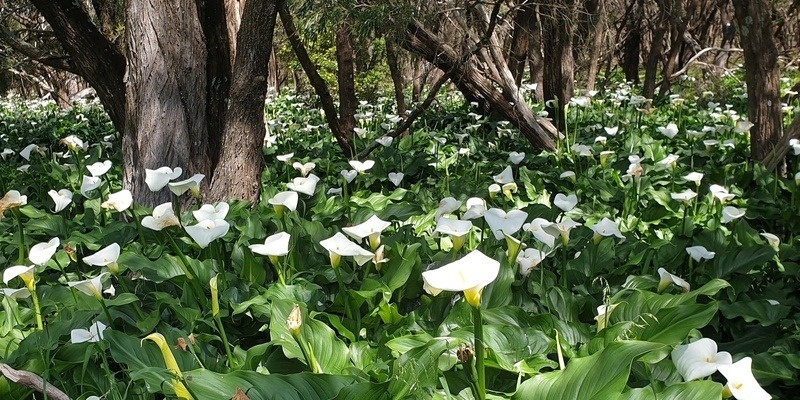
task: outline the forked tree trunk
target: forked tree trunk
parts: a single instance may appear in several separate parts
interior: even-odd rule
[[[463,61],[462,55],[446,42],[425,28],[417,21],[412,21],[407,27],[405,36],[400,41],[401,46],[425,59],[450,76],[452,81],[467,98],[481,98],[492,111],[514,124],[537,150],[555,150],[553,138],[557,133],[554,126],[547,121],[538,118],[519,95],[519,89],[514,85],[513,78],[499,51],[499,46],[490,46]],[[483,58],[476,60],[477,56],[482,54]]]
[[[772,33],[771,2],[766,0],[733,0],[745,61],[745,74],[748,96],[748,119],[755,125],[750,129],[751,145],[751,158],[755,161],[763,161],[776,146],[786,146],[785,142],[779,144],[782,128],[778,53]]]

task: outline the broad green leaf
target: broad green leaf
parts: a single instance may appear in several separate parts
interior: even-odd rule
[[[768,300],[755,300],[753,301],[738,301],[734,303],[721,302],[719,306],[722,313],[726,318],[731,319],[738,317],[742,317],[747,322],[757,321],[763,326],[768,326],[777,323],[787,316],[791,309],[788,305],[774,304]]]
[[[266,375],[251,371],[237,371],[225,374],[221,374],[206,370],[201,369],[185,372],[185,378],[189,389],[199,400],[226,399],[232,398],[240,388],[252,400],[262,399],[301,400],[334,399],[339,392],[355,383],[355,379],[349,376],[305,373],[288,375]],[[370,383],[360,387],[362,392],[371,390]],[[360,393],[354,389],[350,393]]]
[[[719,383],[707,380],[674,384],[657,393],[652,386],[641,388],[636,388],[622,394],[617,400],[679,400],[698,399],[709,400],[722,399],[722,392],[723,386]]]

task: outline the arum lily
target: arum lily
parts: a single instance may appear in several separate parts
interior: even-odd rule
[[[512,193],[516,193],[518,188],[516,183],[513,182],[502,185],[502,190],[504,194],[508,199],[513,201],[513,198]]]
[[[617,306],[619,304],[612,304],[606,305],[604,304],[597,307],[597,311],[598,315],[594,318],[597,322],[597,332],[602,331],[607,325],[610,315]]]
[[[389,147],[393,142],[394,138],[390,136],[383,136],[376,139],[375,140],[377,143],[385,147]]]
[[[663,267],[658,269],[660,280],[658,286],[658,292],[661,293],[673,284],[674,284],[682,288],[683,292],[690,292],[690,286],[688,282],[681,278],[668,272]]]
[[[28,257],[31,262],[36,265],[44,265],[50,260],[57,250],[60,243],[59,238],[53,238],[47,242],[43,243],[39,243],[31,247],[29,253]]]
[[[84,342],[94,343],[98,342],[103,339],[103,332],[107,329],[106,325],[99,321],[97,321],[91,325],[88,330],[86,329],[73,329],[70,334],[70,342],[73,344],[86,343]]]
[[[286,209],[290,211],[295,211],[298,203],[299,197],[298,193],[294,191],[283,191],[285,192],[280,192],[268,200],[268,203],[272,205],[275,210],[278,217],[281,217]]]
[[[308,162],[303,164],[299,162],[294,162],[293,164],[293,168],[299,171],[302,177],[306,177],[316,166],[317,165],[313,162]]]
[[[452,213],[459,209],[461,207],[462,203],[458,200],[452,197],[446,197],[440,201],[435,215],[435,220],[437,221],[444,215]]]
[[[745,214],[745,210],[730,206],[725,206],[722,211],[722,222],[727,223],[739,218],[743,217]]]
[[[516,262],[519,267],[519,271],[522,276],[527,277],[531,273],[534,268],[540,264],[542,260],[546,257],[546,253],[537,249],[532,248],[528,248],[521,252],[517,255]]]
[[[173,180],[178,178],[183,173],[182,168],[178,167],[173,169],[165,166],[154,170],[149,169],[145,169],[145,182],[150,190],[154,192],[161,190]]]
[[[729,193],[726,188],[719,185],[714,184],[710,186],[709,190],[712,194],[712,195],[723,203],[734,198],[735,195]]]
[[[277,160],[288,164],[294,155],[294,153],[289,153],[285,154],[276,156]]]
[[[545,227],[546,228],[554,224],[542,218],[536,218],[530,223],[523,225],[523,229],[527,231],[531,232],[534,238],[548,246],[549,248],[553,248],[555,243],[555,236],[546,231]]]
[[[81,194],[85,197],[87,197],[87,193],[92,190],[97,189],[101,184],[101,179],[98,177],[83,176],[82,183],[80,189]]]
[[[571,148],[572,151],[580,156],[587,157],[589,157],[593,155],[593,149],[589,146],[583,144],[579,144],[575,143]]]
[[[68,286],[77,290],[85,294],[93,297],[99,300],[103,300],[103,286],[102,281],[108,273],[102,273],[96,277],[89,279],[79,281],[75,282],[67,282]],[[113,294],[114,290],[109,288],[109,293]]]
[[[66,145],[71,151],[86,150],[87,146],[81,139],[74,135],[70,135],[60,140],[60,143]]]
[[[55,204],[54,212],[57,213],[61,211],[67,207],[72,202],[73,194],[70,190],[66,189],[62,189],[57,192],[53,190],[48,191],[49,196],[52,198]]]
[[[341,257],[346,256],[352,256],[360,267],[361,266],[372,259],[373,259],[374,255],[373,253],[362,248],[357,244],[351,241],[339,231],[335,235],[320,242],[321,246],[328,250],[332,268],[337,268],[341,261]]]
[[[349,163],[353,169],[359,173],[364,173],[369,170],[374,166],[375,162],[374,160],[367,160],[363,162],[356,160],[350,160]]]
[[[619,127],[617,126],[613,127],[604,127],[605,132],[610,136],[616,136],[619,131]]]
[[[319,180],[317,176],[310,173],[308,177],[302,177],[294,178],[293,181],[287,184],[287,188],[296,192],[302,193],[311,196],[313,195],[317,184]]]
[[[488,193],[489,191],[490,198],[494,198],[497,194],[501,192],[502,189],[501,189],[500,185],[495,183],[496,184],[491,184],[488,188]]]
[[[601,145],[605,145],[607,142],[607,137],[603,136],[597,136],[595,139],[595,143],[600,143]]]
[[[450,237],[453,244],[453,251],[458,252],[463,246],[466,240],[466,236],[471,230],[473,225],[471,221],[467,220],[460,220],[445,218],[440,218],[437,222],[434,232],[436,233],[448,235]]]
[[[482,198],[475,197],[469,198],[466,202],[466,206],[467,210],[462,217],[465,220],[469,220],[481,217],[485,214],[486,208],[486,203]]]
[[[573,182],[577,181],[576,180],[576,175],[574,171],[566,171],[562,173],[561,173],[559,177],[562,179],[567,179]]]
[[[226,217],[229,210],[229,204],[225,202],[219,202],[216,206],[209,204],[205,204],[197,210],[193,211],[193,214],[197,221],[223,219]]]
[[[186,192],[186,191],[190,191],[194,197],[200,197],[200,182],[205,178],[205,174],[196,174],[191,177],[187,179],[181,181],[168,183],[169,190],[176,196],[180,196]]]
[[[508,165],[500,174],[493,176],[493,179],[497,184],[502,185],[513,182],[514,180],[512,168]]]
[[[773,398],[759,384],[752,373],[752,359],[749,357],[745,357],[735,363],[728,365],[718,365],[718,371],[727,379],[727,383],[723,391],[723,395],[727,392],[738,400],[767,400]]]
[[[705,259],[709,260],[714,258],[715,253],[708,250],[702,246],[694,246],[685,248],[687,252],[691,258],[698,262],[702,259]]]
[[[603,219],[593,226],[589,227],[594,231],[594,235],[593,239],[596,245],[598,243],[605,237],[615,236],[623,241],[627,238],[623,235],[620,231],[616,222],[615,222],[605,217]]]
[[[569,217],[563,219],[558,223],[553,224],[548,227],[549,229],[553,229],[558,232],[564,246],[568,245],[570,237],[570,231],[574,228],[583,224],[574,221]]]
[[[20,156],[22,156],[25,160],[30,161],[30,156],[33,151],[39,152],[40,151],[40,147],[38,145],[34,144],[30,144],[20,151]]]
[[[93,177],[100,177],[109,171],[112,166],[112,162],[110,160],[106,160],[102,162],[97,162],[87,166],[87,169]]]
[[[141,340],[151,340],[158,346],[164,360],[166,367],[177,379],[173,379],[172,383],[175,394],[179,399],[187,399],[191,400],[192,398],[184,384],[182,383],[183,377],[182,373],[173,354],[169,345],[163,335],[159,333],[153,333]]]
[[[658,166],[666,168],[673,168],[679,158],[677,155],[673,154],[669,154],[663,159],[657,163]]]
[[[212,241],[225,235],[228,231],[230,227],[229,223],[223,219],[217,219],[215,220],[208,220],[200,221],[195,225],[185,227],[186,231],[201,248],[206,248],[210,243]]]
[[[671,355],[676,368],[686,382],[706,377],[715,373],[721,365],[732,365],[732,358],[729,352],[718,352],[717,344],[714,340],[707,338],[703,338],[689,344],[676,346]]]
[[[35,285],[35,265],[27,266],[21,265],[17,265],[8,268],[4,270],[3,275],[3,282],[7,285],[13,278],[18,277],[23,280],[26,287],[32,292]]]
[[[366,237],[368,237],[370,246],[373,251],[379,247],[380,243],[380,236],[383,230],[384,230],[391,225],[391,223],[383,220],[374,215],[366,221],[356,226],[341,228],[344,232],[358,241],[362,240]]]
[[[778,236],[775,235],[770,233],[762,232],[764,233],[760,233],[760,237],[761,236],[767,241],[770,246],[777,250],[779,247],[781,242]]]
[[[131,191],[124,189],[120,191],[109,195],[107,200],[101,204],[101,207],[108,209],[112,209],[118,212],[124,211],[131,206],[133,201]]]
[[[671,139],[672,138],[676,136],[679,130],[676,124],[672,123],[670,123],[665,127],[658,127],[657,130],[662,134],[666,136]]]
[[[614,156],[616,152],[609,150],[604,150],[606,151],[601,151],[600,156],[600,163],[603,168],[607,167],[610,158]]]
[[[704,176],[704,174],[700,172],[692,172],[683,177],[683,178],[688,181],[693,182],[697,185],[699,186],[700,183]]]
[[[258,254],[268,256],[271,262],[276,265],[278,264],[278,259],[277,257],[286,255],[289,251],[289,244],[291,236],[289,233],[281,232],[272,235],[266,238],[263,244],[257,244],[249,245],[250,250]]]
[[[98,251],[92,255],[83,258],[83,262],[89,265],[98,266],[107,266],[111,272],[115,274],[118,272],[119,268],[117,261],[120,255],[121,250],[119,244],[113,242],[112,244]]]
[[[405,175],[401,172],[390,172],[388,175],[388,179],[397,187],[399,187]]]
[[[327,190],[326,195],[331,196],[341,195],[343,191],[344,190],[340,187],[332,187]]]
[[[0,152],[0,157],[4,160],[6,160],[8,156],[15,154],[15,153],[12,149],[8,148],[4,148],[2,152]]]
[[[522,161],[523,161],[526,155],[524,152],[519,152],[513,151],[509,153],[508,161],[509,161],[514,164],[517,165]]]
[[[172,226],[180,226],[180,220],[175,216],[171,201],[157,206],[153,209],[152,216],[147,216],[142,219],[141,225],[151,230],[160,231],[165,228]]]
[[[484,215],[484,219],[494,234],[496,239],[500,240],[504,238],[505,235],[512,235],[521,229],[528,216],[528,213],[521,210],[512,210],[508,212],[498,208],[493,208],[486,211]]]
[[[342,170],[340,173],[345,179],[348,184],[350,183],[357,177],[358,173],[356,170]]]
[[[674,200],[679,201],[684,203],[688,203],[692,201],[697,195],[697,193],[690,189],[688,189],[684,191],[679,193],[671,193],[671,198]]]
[[[481,307],[481,295],[483,288],[494,281],[499,273],[500,262],[488,257],[478,250],[474,250],[460,259],[436,269],[423,272],[424,288],[430,294],[435,296],[444,291],[463,291],[466,301],[475,308]]]
[[[8,288],[4,288],[0,289],[5,297],[17,300],[18,299],[22,299],[27,298],[31,296],[31,291],[26,287],[17,289]]]
[[[0,200],[0,220],[6,210],[18,208],[22,206],[27,204],[27,196],[21,195],[19,191],[15,190],[9,190]]]
[[[555,197],[553,204],[560,208],[564,212],[568,212],[572,210],[577,204],[578,200],[575,194],[566,195],[562,193],[558,193]]]

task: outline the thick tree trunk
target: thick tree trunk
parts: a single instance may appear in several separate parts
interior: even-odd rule
[[[574,90],[574,71],[575,67],[573,55],[573,34],[574,28],[571,21],[575,18],[576,4],[574,0],[557,0],[541,6],[544,42],[544,100],[556,100],[556,104],[547,107],[548,113],[560,130],[564,128],[564,108],[573,96]]]
[[[778,61],[778,53],[772,32],[772,11],[771,2],[764,0],[733,0],[745,61],[745,74],[747,86],[749,111],[748,118],[754,125],[750,130],[751,142],[751,158],[755,161],[763,161],[776,146],[785,146],[785,143],[779,143],[782,129],[780,90],[780,71]]]
[[[352,41],[352,30],[351,21],[345,20],[339,23],[336,32],[336,41],[337,77],[339,96],[339,122],[338,133],[345,136],[348,140],[352,139],[356,122],[355,115],[358,103],[355,88],[355,56]]]
[[[533,31],[536,27],[536,5],[532,2],[528,2],[521,5],[514,15],[513,22],[513,30],[507,63],[517,86],[521,85],[524,75],[524,71],[527,64],[528,54],[531,48],[531,40],[533,36]]]
[[[229,106],[227,110],[222,137],[222,152],[214,172],[210,193],[211,200],[220,200],[231,198],[244,199],[254,203],[258,201],[263,165],[262,145],[266,132],[264,120],[264,106],[267,90],[267,77],[271,46],[265,46],[263,42],[272,43],[274,28],[276,21],[277,9],[274,1],[252,1],[245,2],[243,15],[237,35],[236,54],[229,97],[226,102]]]
[[[643,6],[641,0],[633,0],[625,15],[625,25],[628,33],[624,43],[622,66],[626,81],[631,82],[637,85],[640,83],[639,72],[642,35],[642,28]]]
[[[386,47],[387,65],[388,65],[393,84],[396,106],[396,111],[399,116],[404,119],[406,118],[407,109],[405,93],[404,92],[407,81],[403,73],[400,65],[400,61],[398,57],[398,52],[395,44],[391,38],[386,38]]]
[[[467,98],[474,97],[482,98],[493,112],[513,123],[537,150],[555,150],[553,138],[557,133],[556,129],[547,121],[538,118],[519,95],[519,90],[513,83],[513,79],[499,52],[499,47],[489,46],[489,50],[483,49],[493,59],[477,61],[474,56],[463,59],[459,53],[447,43],[425,28],[416,20],[407,25],[406,35],[400,41],[401,46],[417,54],[451,76],[452,80]]]
[[[210,177],[212,170],[207,146],[209,133],[206,121],[207,103],[206,84],[207,52],[200,23],[197,18],[186,18],[198,15],[194,0],[181,0],[177,3],[165,0],[131,0],[128,4],[126,27],[126,43],[128,47],[128,63],[126,99],[126,122],[123,135],[124,186],[131,190],[136,201],[148,204],[156,204],[169,200],[169,192],[150,193],[144,182],[145,168],[156,169],[163,166],[180,167],[189,175],[199,173]]]
[[[599,68],[600,56],[602,48],[603,39],[605,35],[605,0],[595,0],[587,3],[588,23],[588,36],[587,49],[589,65],[587,69],[587,78],[586,91],[594,91]]]

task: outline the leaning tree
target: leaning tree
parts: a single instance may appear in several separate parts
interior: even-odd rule
[[[190,173],[206,174],[207,192],[210,199],[235,198],[256,200],[260,190],[260,176],[263,168],[262,143],[265,132],[263,109],[267,88],[267,74],[278,1],[128,0],[120,11],[119,2],[108,0],[81,1],[65,0],[30,0],[49,24],[64,53],[64,64],[94,87],[117,130],[122,133],[125,187],[130,189],[138,202],[152,205],[166,200],[166,193],[150,193],[144,181],[144,169],[178,165]],[[108,27],[115,22],[125,27],[121,37],[118,31]]]

